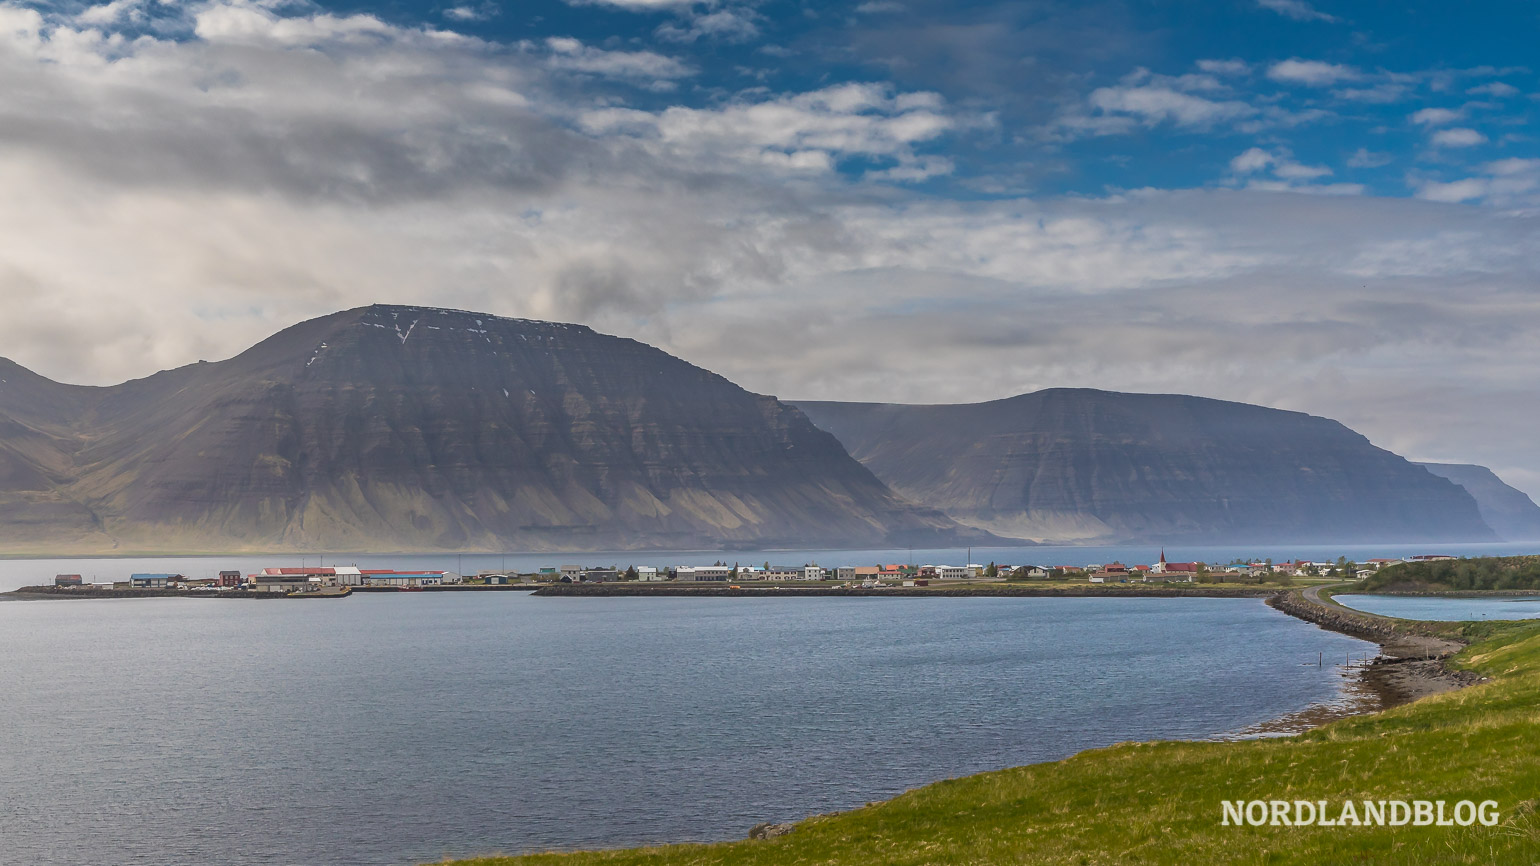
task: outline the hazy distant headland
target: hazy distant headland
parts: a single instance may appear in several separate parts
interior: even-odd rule
[[[1499,517],[1506,532],[1540,526],[1540,507],[1488,474],[1464,486],[1385,451],[1336,422],[1301,414],[1191,397],[1058,389],[969,407],[786,402],[745,391],[722,377],[634,340],[602,335],[586,327],[428,308],[375,305],[334,314],[289,328],[227,361],[190,365],[112,387],[61,385],[0,358],[0,553],[69,555],[190,552],[734,549],[997,546],[1041,542],[1493,541]]]

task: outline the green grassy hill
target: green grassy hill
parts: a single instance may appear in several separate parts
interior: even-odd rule
[[[1361,591],[1468,591],[1491,590],[1540,590],[1540,556],[1514,556],[1510,557],[1487,557],[1429,562],[1401,563],[1387,567],[1366,579],[1361,586]]]
[[[1540,623],[1486,623],[1449,626],[1475,643],[1457,657],[1455,665],[1484,672],[1492,681],[1376,714],[1351,718],[1291,738],[1223,743],[1164,742],[1115,745],[1058,761],[940,782],[864,809],[806,820],[786,835],[770,840],[460,861],[459,866],[683,866],[689,864],[892,866],[1034,864],[1479,864],[1540,862],[1540,749]],[[1343,800],[1497,800],[1502,821],[1492,827],[1222,827],[1222,800],[1329,800],[1334,815]]]

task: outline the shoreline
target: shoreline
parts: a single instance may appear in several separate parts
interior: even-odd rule
[[[1448,624],[1390,618],[1354,610],[1320,597],[1320,591],[1328,587],[1317,586],[1301,591],[1291,590],[1275,594],[1265,602],[1274,609],[1327,630],[1371,641],[1380,646],[1380,653],[1368,664],[1357,668],[1357,679],[1366,693],[1376,698],[1379,705],[1344,713],[1340,717],[1369,713],[1402,705],[1427,696],[1455,690],[1483,682],[1485,678],[1470,671],[1456,671],[1447,666],[1447,660],[1467,646],[1469,642],[1451,637]]]
[[[1041,586],[996,583],[955,586],[865,588],[761,586],[745,585],[735,589],[729,586],[705,585],[635,585],[628,582],[597,584],[559,584],[543,586],[533,592],[536,597],[717,597],[740,598],[773,597],[950,598],[992,597],[1012,598],[1075,597],[1212,598],[1266,598],[1278,592],[1276,587],[1234,587],[1171,588],[1085,585]]]

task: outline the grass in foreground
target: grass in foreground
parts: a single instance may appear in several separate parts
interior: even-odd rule
[[[635,866],[840,864],[844,866],[947,864],[1325,864],[1540,863],[1540,675],[1540,624],[1485,623],[1460,626],[1476,642],[1456,662],[1492,676],[1492,682],[1373,715],[1351,718],[1287,739],[1222,743],[1163,742],[1120,745],[1082,753],[1068,759],[936,783],[872,807],[807,820],[786,836],[771,840],[459,861],[459,866]],[[1221,827],[1222,800],[1329,800],[1333,815],[1343,800],[1487,800],[1499,801],[1502,823],[1493,827]]]

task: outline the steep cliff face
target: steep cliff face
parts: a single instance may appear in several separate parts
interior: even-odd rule
[[[1125,394],[1079,389],[1055,389],[987,403],[927,406],[816,402],[797,403],[817,425],[835,434],[854,455],[903,496],[942,510],[962,522],[1014,537],[1056,541],[1157,540],[1232,543],[1291,541],[1491,540],[1495,536],[1464,489],[1380,448],[1337,422],[1304,414],[1189,396]]]
[[[49,527],[0,525],[0,548],[34,548],[34,538],[78,537],[80,547],[116,545],[121,549],[567,549],[752,546],[852,546],[941,543],[983,535],[900,499],[798,411],[636,341],[598,334],[585,327],[412,307],[376,306],[337,314],[289,328],[229,361],[189,366],[111,388],[81,389],[34,381],[8,394],[0,384],[0,421],[25,417],[10,433],[0,429],[0,480],[8,476],[7,455],[26,446],[50,455],[52,475],[38,476],[40,460],[16,461],[9,496],[33,488],[80,512],[48,519]]]
[[[1540,507],[1525,493],[1508,485],[1487,467],[1470,464],[1419,463],[1426,469],[1436,475],[1450,480],[1464,488],[1476,501],[1482,518],[1504,541],[1526,541],[1540,539]]]

